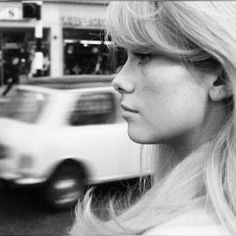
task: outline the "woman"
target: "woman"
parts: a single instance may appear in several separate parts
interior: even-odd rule
[[[115,45],[126,48],[128,55],[127,62],[114,80],[114,87],[122,96],[121,108],[123,117],[128,122],[128,134],[133,141],[143,144],[156,144],[157,169],[152,187],[148,190],[136,201],[125,207],[115,207],[105,208],[104,212],[110,211],[110,218],[105,221],[96,216],[90,206],[91,200],[90,192],[86,197],[83,206],[79,209],[74,226],[71,233],[77,235],[81,233],[94,234],[123,234],[170,235],[236,235],[236,164],[235,113],[233,95],[236,89],[236,2],[203,2],[178,1],[172,2],[136,1],[129,2],[112,2],[109,6],[107,12],[107,29],[112,38]]]

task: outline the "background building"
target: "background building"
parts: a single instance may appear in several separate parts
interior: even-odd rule
[[[61,76],[71,74],[110,74],[115,73],[117,69],[124,62],[125,57],[122,51],[113,52],[108,50],[106,46],[109,42],[104,41],[104,20],[107,3],[103,1],[75,0],[74,1],[66,0],[62,1],[44,0],[41,9],[41,16],[43,27],[42,49],[44,56],[44,62],[43,75],[48,76]],[[30,76],[34,76],[33,64],[35,49],[35,28],[37,21],[36,19],[23,18],[22,1],[0,1],[0,81],[1,85],[5,83],[7,79],[11,77],[17,82],[18,79],[16,75],[20,75],[20,79],[28,78]]]

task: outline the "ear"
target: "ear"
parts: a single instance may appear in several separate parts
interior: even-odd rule
[[[211,100],[215,102],[220,101],[221,101],[232,96],[233,94],[232,86],[231,82],[226,76],[224,72],[222,72],[212,84],[209,91],[209,96]]]

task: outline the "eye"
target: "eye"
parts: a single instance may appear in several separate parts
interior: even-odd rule
[[[149,61],[150,61],[153,55],[150,53],[144,53],[135,52],[131,53],[138,59],[138,64],[143,65],[147,63]]]

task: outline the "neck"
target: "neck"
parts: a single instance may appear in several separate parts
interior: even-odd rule
[[[211,146],[211,142],[208,142],[203,144],[198,147],[192,148],[178,148],[176,149],[169,145],[164,145],[164,144],[159,146],[158,163],[157,162],[158,168],[158,172],[156,177],[160,180],[160,179],[164,178],[179,164],[185,159],[188,157],[197,155],[198,156],[207,156],[209,152]]]

